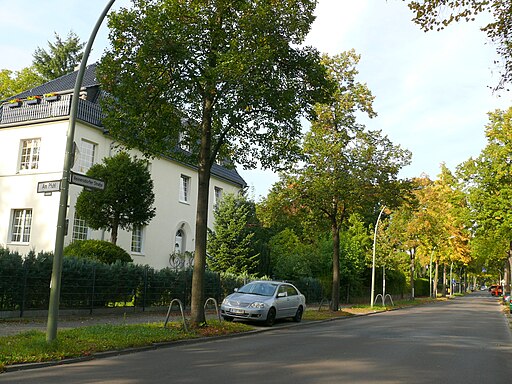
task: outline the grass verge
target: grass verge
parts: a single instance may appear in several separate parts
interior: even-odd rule
[[[204,337],[209,337],[250,331],[251,327],[242,323],[235,323],[211,321],[207,327],[184,331],[181,323],[170,323],[165,329],[162,323],[119,325],[98,325],[62,330],[58,331],[57,339],[50,343],[46,343],[46,334],[41,331],[29,331],[12,336],[0,337],[0,372],[4,370],[7,365],[48,361],[56,361],[68,358],[88,356],[95,353],[100,352],[147,346],[156,343],[176,341]]]

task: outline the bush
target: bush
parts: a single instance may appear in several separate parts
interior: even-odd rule
[[[415,291],[415,295],[416,297],[425,296],[429,296],[430,286],[430,284],[429,279],[421,278],[416,278],[414,284]]]
[[[107,264],[113,264],[117,261],[124,262],[122,263],[134,261],[127,252],[120,247],[107,241],[95,240],[81,240],[79,241],[75,241],[65,247],[63,252],[65,256],[72,257],[92,259]]]

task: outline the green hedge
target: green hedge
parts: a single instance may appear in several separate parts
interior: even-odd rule
[[[191,304],[192,270],[176,270],[168,269],[156,270],[148,266],[117,262],[109,264],[86,258],[64,257],[63,264],[61,286],[60,309],[77,309],[132,305],[143,307],[168,305],[172,299],[179,298],[185,306]],[[48,308],[53,257],[51,253],[30,253],[25,257],[0,247],[0,311],[19,310],[23,316],[23,311]],[[255,277],[244,277],[205,271],[205,299],[212,297],[219,302],[236,287],[243,285],[246,281],[255,279]],[[321,285],[316,279],[302,279],[294,283],[306,296],[309,303],[321,299]]]

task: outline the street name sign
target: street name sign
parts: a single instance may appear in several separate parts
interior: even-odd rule
[[[48,181],[38,182],[37,187],[37,193],[44,193],[59,192],[60,188],[61,180],[55,180],[53,181]]]
[[[70,183],[73,184],[82,186],[88,188],[103,190],[105,189],[105,182],[102,180],[97,179],[89,177],[84,175],[71,172],[71,174]]]

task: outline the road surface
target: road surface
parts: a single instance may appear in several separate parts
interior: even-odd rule
[[[512,339],[509,325],[496,299],[489,296],[488,292],[478,293],[440,303],[394,311],[321,323],[277,327],[266,332],[192,344],[175,345],[171,347],[72,364],[0,374],[0,383],[89,383],[112,383],[125,384],[148,383],[242,383],[246,384],[357,383],[477,383],[512,384]]]

